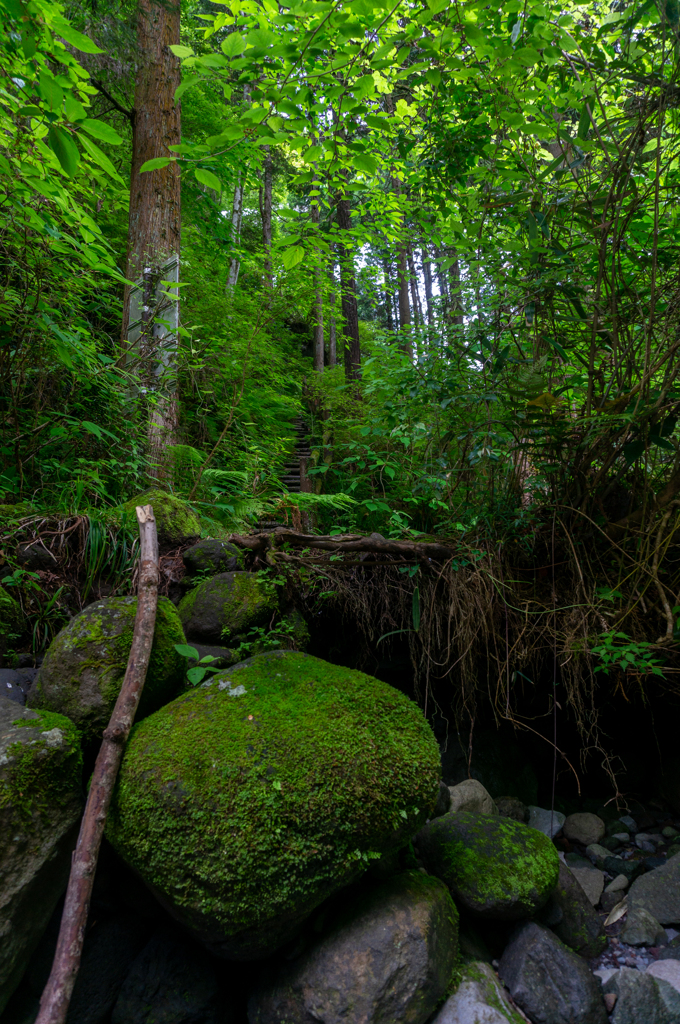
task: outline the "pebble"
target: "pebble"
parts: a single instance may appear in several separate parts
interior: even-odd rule
[[[622,824],[628,828],[631,833],[636,833],[638,830],[637,824],[631,816],[627,815],[626,816],[622,816],[618,819]]]
[[[629,887],[629,880],[625,875],[619,874],[606,886],[605,891],[609,893],[621,892]]]

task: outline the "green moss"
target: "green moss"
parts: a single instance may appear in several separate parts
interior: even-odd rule
[[[228,640],[244,633],[252,627],[267,623],[278,609],[278,600],[274,589],[260,574],[236,571],[221,573],[203,581],[183,598],[178,608],[179,615],[187,635],[217,641]]]
[[[306,906],[310,912],[324,897],[362,870],[362,854],[399,847],[425,821],[437,800],[440,769],[438,747],[418,708],[399,692],[374,678],[300,654],[279,652],[262,655],[216,675],[210,685],[183,696],[135,727],[127,746],[106,832],[119,853],[174,905],[182,920],[200,913],[205,927],[225,937]]]
[[[5,589],[0,586],[0,661],[10,647],[13,637],[17,638],[20,632],[21,614],[20,605],[8,593]]]
[[[80,613],[59,633],[48,650],[31,697],[31,707],[56,711],[71,718],[82,730],[86,741],[99,740],[116,702],[124,676],[132,642],[137,599],[133,597],[119,597],[95,602]],[[137,717],[141,718],[177,695],[183,687],[185,661],[175,650],[175,644],[184,644],[184,633],[175,608],[167,598],[161,597],[158,602],[154,639],[144,687]]]
[[[73,802],[74,792],[78,791],[82,778],[82,756],[79,731],[69,719],[62,715],[40,710],[36,716],[27,717],[29,713],[11,723],[16,730],[17,739],[6,748],[4,758],[0,765],[0,818],[8,835],[12,822],[26,826],[37,823],[40,817],[52,814],[56,807]]]
[[[176,496],[158,489],[153,489],[131,499],[118,508],[125,513],[130,523],[136,524],[136,506],[152,505],[157,526],[159,542],[163,544],[180,544],[190,539],[200,537],[201,528],[198,516],[191,506]]]

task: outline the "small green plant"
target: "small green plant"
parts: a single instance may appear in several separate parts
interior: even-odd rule
[[[295,626],[292,622],[283,620],[272,628],[259,626],[251,627],[246,636],[235,649],[237,655],[241,660],[255,654],[280,648],[287,641],[294,647]]]
[[[604,672],[608,674],[613,668],[617,668],[624,672],[635,671],[645,674],[652,674],[663,677],[664,675],[658,658],[653,657],[654,645],[647,642],[638,642],[633,640],[625,633],[618,631],[610,633],[604,633],[600,635],[601,643],[591,648],[591,653],[596,655],[602,663],[595,668],[595,672]]]
[[[194,686],[199,685],[203,680],[207,674],[218,672],[218,668],[214,667],[212,663],[219,659],[211,655],[206,655],[199,658],[199,653],[194,647],[184,644],[175,644],[175,649],[180,655],[190,660],[195,660],[197,664],[187,670],[187,680]]]

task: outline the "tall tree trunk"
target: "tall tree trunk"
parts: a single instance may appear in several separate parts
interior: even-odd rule
[[[406,246],[402,246],[397,253],[398,291],[399,324],[402,335],[402,346],[406,355],[412,357],[412,344],[410,336],[411,312],[409,301],[409,281]]]
[[[140,0],[137,17],[137,41],[139,56],[135,87],[126,277],[134,282],[141,277],[158,281],[162,268],[174,260],[179,261],[181,236],[180,172],[176,162],[150,172],[140,173],[141,166],[150,159],[172,155],[169,146],[181,143],[181,107],[173,98],[180,83],[180,61],[171,53],[170,46],[180,43],[180,0],[157,4],[150,0]],[[166,448],[175,438],[177,422],[176,396],[157,396],[149,427],[150,461],[163,467]],[[149,364],[149,380],[156,384],[159,368],[172,364],[177,335],[165,334],[163,353],[153,351],[153,340],[166,333],[142,326]],[[131,287],[125,286],[122,333],[124,354],[127,356]],[[180,316],[177,302],[172,318]],[[155,300],[155,285],[150,297]],[[161,468],[157,475],[164,476]]]
[[[336,321],[335,314],[336,289],[335,266],[333,262],[330,268],[330,272],[331,290],[329,294],[329,307],[330,311],[329,322],[329,339],[328,362],[329,367],[333,367],[337,365]]]
[[[271,252],[272,242],[272,162],[270,145],[265,145],[264,150],[263,185],[260,190],[260,210],[262,225],[263,246],[265,251],[263,284],[270,292],[273,288],[273,276]]]
[[[432,269],[427,248],[424,245],[421,250],[421,256],[424,280],[428,324],[432,324],[433,316],[432,289]]]
[[[384,256],[383,261],[384,285],[385,283],[384,299],[386,314],[386,320],[387,328],[390,332],[394,330],[393,306],[393,287],[388,259]]]
[[[315,292],[314,305],[314,342],[313,369],[318,372],[324,372],[324,335],[323,312],[323,301],[321,256],[318,252],[319,263],[314,271]],[[318,231],[319,217],[319,207],[316,202],[312,202],[311,209],[311,219]]]
[[[423,323],[423,318],[422,307],[419,292],[418,283],[412,251],[409,246],[408,253],[408,260],[411,294],[413,305],[415,323]]]
[[[448,286],[445,273],[442,268],[441,261],[444,257],[444,252],[440,249],[435,249],[435,265],[440,295],[443,301],[444,307],[447,308],[449,295],[448,292]]]
[[[239,245],[242,218],[244,186],[243,183],[244,176],[240,170],[238,173],[233,199],[231,220],[231,244],[235,247]],[[240,260],[234,255],[230,261],[226,287],[227,291],[233,291],[236,285],[238,279],[240,268]]]
[[[358,380],[361,376],[361,354],[359,336],[359,326],[354,263],[350,245],[340,242],[339,247],[341,283],[341,304],[343,319],[345,375],[348,380]],[[341,196],[337,201],[336,209],[337,221],[341,231],[349,231],[351,224],[350,200]]]

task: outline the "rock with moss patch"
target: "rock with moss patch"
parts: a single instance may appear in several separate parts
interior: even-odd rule
[[[12,638],[20,634],[21,610],[19,605],[4,588],[0,586],[0,665],[12,644]]]
[[[210,643],[231,639],[244,634],[253,627],[266,625],[278,609],[278,601],[273,589],[259,574],[243,572],[225,572],[203,581],[183,598],[178,608],[179,613],[187,638]]]
[[[512,819],[466,812],[451,812],[428,823],[417,836],[418,851],[427,870],[445,882],[459,903],[472,913],[481,917],[503,920],[515,920],[530,916],[545,904],[558,879],[559,861],[556,849],[546,836]]]
[[[566,865],[560,861],[558,882],[547,903],[538,914],[539,921],[553,930],[560,940],[582,956],[588,958],[593,958],[602,953],[607,944],[602,921],[594,909],[582,887]]]
[[[391,686],[363,674],[298,653],[275,652],[254,657],[222,673],[135,726],[127,745],[106,829],[117,852],[138,872],[172,914],[219,955],[235,959],[264,958],[294,935],[300,923],[330,894],[347,883],[384,852],[402,847],[432,812],[439,790],[439,752],[433,736],[418,707]]]
[[[60,715],[26,709],[0,696],[0,1014],[20,980],[28,960],[48,923],[53,910],[66,884],[82,806],[82,759],[78,731],[68,719]]]
[[[220,539],[204,539],[184,551],[182,557],[188,576],[204,575],[209,576],[224,572],[237,570],[243,567],[244,557],[244,552],[234,545]]]
[[[250,1024],[281,1024],[288,1021],[322,1021],[326,1024],[398,1022],[402,1024],[424,1024],[446,992],[457,957],[457,911],[446,888],[439,880],[412,870],[393,877],[371,892],[358,894],[324,937],[304,953],[263,978],[249,1002],[248,1013]]]
[[[159,544],[163,547],[175,547],[200,536],[201,528],[198,516],[189,504],[176,496],[158,489],[153,489],[131,499],[120,506],[117,511],[124,514],[130,526],[137,533],[136,506],[152,505],[156,521]]]
[[[459,985],[432,1020],[431,1024],[524,1024],[525,1020],[512,1005],[504,989],[490,965],[483,962],[473,962],[464,967]]]
[[[73,618],[50,645],[28,699],[29,707],[54,711],[67,715],[81,730],[85,743],[99,739],[108,722],[123,681],[132,640],[137,601],[136,597],[113,597],[94,602]],[[143,717],[179,695],[184,685],[185,660],[175,651],[175,644],[184,644],[184,635],[177,612],[168,598],[160,597],[158,604],[153,646],[137,718]]]

